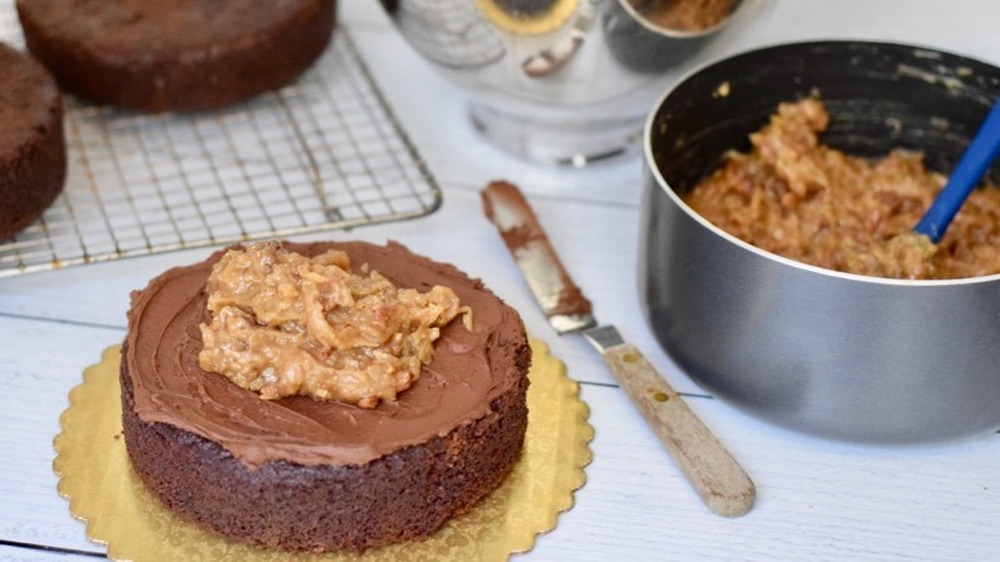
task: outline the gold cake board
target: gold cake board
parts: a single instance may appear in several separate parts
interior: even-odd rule
[[[589,445],[595,432],[588,422],[589,408],[580,398],[578,385],[567,376],[564,364],[552,357],[544,343],[532,340],[533,357],[528,395],[529,420],[523,456],[504,483],[466,514],[447,523],[428,539],[372,549],[360,555],[344,552],[292,555],[283,551],[260,549],[229,541],[180,518],[165,508],[141,483],[129,464],[122,434],[119,377],[120,345],[105,349],[101,362],[84,370],[84,381],[69,393],[70,404],[59,419],[63,431],[53,440],[57,455],[52,466],[59,477],[58,492],[69,500],[71,514],[86,522],[87,537],[108,547],[108,556],[114,560],[170,562],[237,561],[260,562],[295,560],[321,562],[456,561],[502,561],[533,548],[537,536],[555,529],[558,515],[572,507],[575,493],[585,482],[584,468],[593,457]]]

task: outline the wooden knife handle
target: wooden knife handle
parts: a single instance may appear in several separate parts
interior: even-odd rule
[[[711,510],[720,515],[731,517],[741,516],[750,510],[755,500],[755,485],[743,469],[669,384],[662,377],[651,363],[632,344],[624,343],[603,350],[603,357],[615,376],[690,482]]]

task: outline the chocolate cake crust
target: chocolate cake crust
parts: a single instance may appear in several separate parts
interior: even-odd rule
[[[448,355],[468,355],[468,361],[488,361],[490,372],[426,374],[399,397],[399,405],[382,404],[375,411],[342,404],[328,404],[321,413],[303,397],[267,401],[181,359],[184,372],[171,375],[181,386],[206,388],[184,407],[186,397],[172,397],[157,389],[156,401],[167,414],[159,417],[137,403],[137,380],[144,386],[159,384],[142,371],[156,370],[155,348],[171,350],[188,346],[168,334],[182,333],[181,339],[200,337],[197,329],[175,333],[144,322],[149,298],[171,300],[185,292],[172,290],[171,280],[201,271],[220,254],[201,264],[167,272],[134,297],[130,317],[130,334],[124,343],[121,370],[124,436],[132,466],[145,484],[168,508],[224,536],[256,545],[296,551],[363,550],[373,547],[427,536],[450,518],[466,511],[503,481],[520,456],[527,423],[526,395],[530,350],[519,316],[480,284],[451,267],[415,256],[397,243],[384,247],[360,243],[291,245],[291,249],[310,256],[334,247],[349,252],[353,265],[394,263],[388,274],[395,279],[408,270],[408,282],[422,288],[438,275],[447,275],[460,295],[478,294],[471,306],[484,317],[478,332],[456,339],[463,326],[457,321],[444,328],[457,333],[443,335],[429,370],[455,364]],[[428,426],[396,440],[378,432],[388,412],[419,412],[422,396],[434,395],[436,385],[482,386],[466,376],[493,378],[482,396],[483,407],[447,407],[451,422],[436,421],[434,412],[401,421],[398,430],[411,425]],[[359,447],[325,443],[308,429],[279,437],[257,424],[268,415],[252,412],[273,408],[306,411],[315,421],[307,426],[331,426],[317,435],[337,435],[338,418],[348,412],[362,433],[384,436],[358,456]],[[221,393],[212,387],[220,380],[239,391],[225,400],[235,422],[207,422],[204,431],[189,424],[200,416],[174,418],[176,407],[197,410]],[[244,448],[240,431],[260,442],[263,452]],[[134,338],[136,330],[166,334],[155,346],[149,338]],[[478,349],[467,349],[468,341],[479,341]],[[488,308],[499,306],[501,317]],[[203,291],[192,298],[205,299]]]
[[[144,423],[135,413],[130,377],[122,368],[124,434],[128,447],[130,459],[141,480],[168,508],[226,537],[259,546],[295,551],[364,550],[378,546],[426,537],[448,520],[469,510],[476,502],[500,485],[520,457],[526,426],[527,409],[523,400],[527,379],[491,405],[491,414],[419,446],[412,446],[364,465],[332,466],[307,466],[281,461],[269,462],[257,469],[249,469],[218,444],[166,423]],[[521,368],[527,369],[529,352],[520,354]]]
[[[53,78],[40,64],[29,56],[0,43],[0,109],[0,240],[7,239],[30,224],[48,208],[61,192],[65,183],[67,164],[63,125],[63,108],[61,95]]]
[[[327,47],[335,25],[335,0],[170,0],[17,0],[16,6],[28,48],[53,73],[62,89],[97,103],[148,112],[206,110],[233,104],[285,85],[304,72]]]

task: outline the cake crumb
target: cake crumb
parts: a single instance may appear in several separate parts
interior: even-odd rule
[[[461,305],[453,289],[437,285],[424,294],[414,289],[398,288],[379,273],[362,266],[362,276],[352,273],[349,257],[342,251],[332,250],[311,258],[287,250],[275,242],[265,242],[229,250],[213,268],[206,287],[211,322],[200,326],[204,347],[198,357],[203,370],[221,375],[269,400],[298,395],[307,396],[319,401],[336,400],[374,409],[382,400],[391,401],[417,381],[423,368],[433,357],[433,343],[440,335],[440,329],[460,315],[466,328],[471,329],[471,309]]]

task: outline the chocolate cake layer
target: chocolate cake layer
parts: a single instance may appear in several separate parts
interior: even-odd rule
[[[286,244],[289,249],[311,256],[332,248],[346,250],[355,269],[367,264],[397,285],[425,290],[438,283],[450,286],[473,312],[473,331],[454,321],[443,329],[432,359],[413,388],[402,393],[398,401],[369,410],[337,402],[317,402],[304,396],[267,401],[198,366],[197,354],[201,347],[198,324],[206,319],[204,285],[217,254],[205,262],[167,271],[134,296],[122,361],[123,422],[128,452],[138,475],[168,507],[226,536],[255,544],[294,550],[366,549],[374,546],[425,536],[456,514],[464,512],[503,480],[519,457],[527,421],[525,398],[530,351],[520,316],[482,286],[453,267],[415,256],[398,244],[379,246],[356,243]]]
[[[61,95],[53,78],[40,64],[29,56],[0,43],[0,144],[0,240],[7,239],[28,225],[44,212],[58,196],[64,186],[67,166],[63,126],[63,108]]]
[[[207,110],[239,102],[289,83],[306,70],[328,45],[335,25],[335,0],[170,0],[17,0],[17,8],[28,49],[48,67],[64,90],[97,103],[150,112]]]

